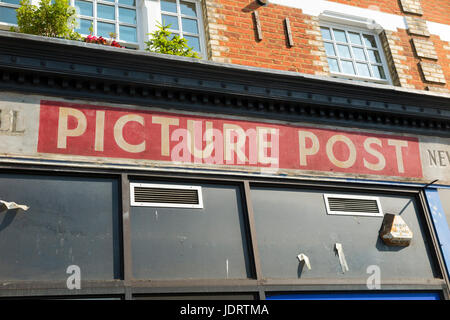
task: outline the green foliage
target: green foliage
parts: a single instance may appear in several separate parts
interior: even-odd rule
[[[73,31],[76,26],[76,11],[74,7],[71,7],[68,0],[41,0],[39,6],[32,5],[30,0],[21,0],[21,5],[17,10],[17,21],[18,27],[13,31],[30,34],[53,37],[63,38],[73,40],[78,40],[82,39],[81,35]]]
[[[159,53],[168,54],[187,57],[200,58],[197,54],[192,48],[187,46],[187,40],[176,35],[168,31],[170,25],[165,26],[159,25],[158,30],[154,32],[149,34],[151,37],[149,41],[145,42],[146,46],[147,46],[145,50]]]

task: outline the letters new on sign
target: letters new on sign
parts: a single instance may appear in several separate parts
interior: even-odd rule
[[[236,166],[286,169],[376,175],[412,178],[422,178],[422,168],[418,138],[401,136],[294,126],[246,121],[124,109],[46,101],[41,101],[37,150],[40,154],[55,154],[158,161],[178,163],[201,164],[211,166]]]

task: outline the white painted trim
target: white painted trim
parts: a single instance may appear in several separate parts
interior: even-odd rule
[[[337,78],[349,79],[361,81],[373,82],[385,84],[392,84],[392,80],[390,76],[389,68],[382,45],[376,30],[369,30],[364,27],[358,27],[345,25],[341,24],[332,23],[328,23],[324,22],[326,23],[321,23],[321,26],[342,29],[346,31],[368,34],[373,35],[375,39],[377,47],[377,52],[379,53],[382,67],[383,67],[386,79],[382,79],[362,76],[358,75],[354,75],[342,73],[330,72],[330,75]],[[367,54],[367,49],[365,45],[363,46],[366,56]],[[336,41],[323,40],[326,42],[331,42],[336,43]],[[357,61],[352,58],[353,64]],[[368,64],[373,64],[371,63],[367,60]],[[336,54],[338,50],[335,48]],[[337,57],[341,60],[338,54]],[[349,59],[343,59],[346,60],[351,60]],[[379,63],[372,63],[375,64]]]
[[[386,13],[375,10],[369,9],[323,0],[306,1],[292,0],[271,0],[270,3],[283,6],[299,9],[301,9],[304,14],[314,16],[318,16],[322,14],[326,11],[329,11],[341,14],[356,16],[367,19],[374,20],[376,24],[380,25],[384,30],[397,31],[397,29],[407,29],[408,27],[404,16]],[[427,21],[427,25],[430,33],[438,36],[445,41],[450,41],[450,25]]]
[[[143,6],[143,14],[146,18],[145,25],[143,29],[147,28],[144,37],[144,41],[148,41],[149,39],[148,33],[152,33],[158,30],[157,25],[161,23],[161,9],[160,0],[141,0],[145,3]],[[207,54],[205,38],[203,20],[203,10],[200,0],[187,0],[187,1],[195,4],[198,15],[198,22],[199,34],[200,48],[202,59],[207,59]],[[181,21],[179,21],[180,27],[181,25]],[[181,17],[177,14],[178,18]]]
[[[445,41],[450,42],[450,25],[448,25],[427,21],[426,21],[428,29],[431,35],[432,34],[437,35],[439,36],[441,40]]]

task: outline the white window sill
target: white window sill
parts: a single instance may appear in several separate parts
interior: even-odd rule
[[[390,81],[386,79],[381,79],[366,77],[356,75],[346,74],[340,73],[330,72],[330,76],[335,78],[339,78],[349,80],[353,80],[367,82],[383,84],[391,85]]]

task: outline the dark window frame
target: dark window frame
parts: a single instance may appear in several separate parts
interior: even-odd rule
[[[445,270],[445,265],[427,206],[423,189],[414,186],[400,185],[369,184],[299,179],[249,177],[237,175],[201,174],[196,173],[163,171],[154,172],[141,170],[58,166],[1,163],[0,172],[10,173],[60,175],[118,178],[122,202],[121,207],[122,218],[119,233],[122,245],[123,278],[119,280],[105,281],[82,281],[82,289],[67,290],[65,281],[13,281],[3,285],[0,289],[0,298],[48,297],[48,296],[65,298],[121,296],[125,299],[133,299],[133,295],[155,295],[209,293],[231,294],[236,292],[253,293],[260,299],[265,299],[265,292],[304,292],[338,290],[346,292],[367,291],[366,281],[347,279],[343,280],[323,279],[316,280],[298,279],[266,279],[262,277],[261,267],[255,232],[254,214],[250,194],[250,186],[270,186],[298,188],[307,187],[317,190],[334,190],[350,192],[367,193],[375,192],[396,195],[406,195],[415,197],[419,208],[420,223],[423,223],[427,241],[429,241],[434,263],[439,274],[437,278],[428,279],[399,280],[383,284],[383,289],[378,291],[439,291],[445,299],[450,299],[449,280]],[[206,279],[156,280],[137,280],[132,278],[131,259],[130,224],[129,218],[130,206],[129,179],[160,181],[168,182],[182,179],[185,183],[195,182],[240,185],[247,243],[253,271],[253,278],[245,279]]]

